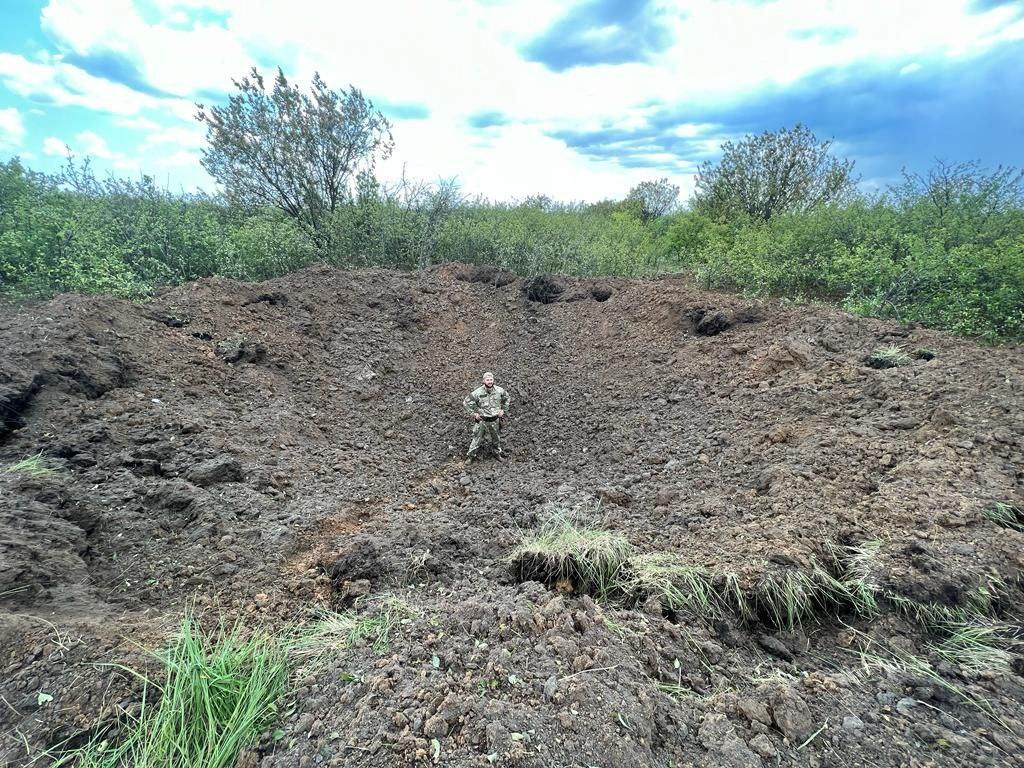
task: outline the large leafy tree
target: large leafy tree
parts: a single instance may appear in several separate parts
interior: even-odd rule
[[[294,218],[319,247],[326,248],[331,244],[330,220],[334,211],[351,200],[354,183],[359,174],[371,172],[376,160],[390,155],[393,145],[389,122],[357,88],[333,90],[315,73],[308,93],[288,81],[280,68],[269,90],[261,74],[254,67],[248,75],[234,82],[236,89],[225,106],[198,107],[197,119],[206,125],[208,146],[202,151],[202,166],[222,187],[229,200],[248,207],[275,206]]]
[[[798,123],[792,128],[745,137],[737,142],[727,142],[722,145],[722,156],[717,165],[707,161],[699,166],[693,202],[695,209],[717,218],[731,218],[744,215],[752,218],[766,220],[782,213],[808,210],[817,206],[843,200],[854,192],[857,180],[853,174],[854,162],[832,156],[832,141],[820,141],[808,128]]]

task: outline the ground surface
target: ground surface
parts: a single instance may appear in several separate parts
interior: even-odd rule
[[[0,467],[41,451],[55,474],[0,473],[0,755],[16,766],[138,701],[136,682],[103,662],[147,664],[145,651],[166,641],[189,602],[275,627],[306,620],[315,609],[369,610],[378,597],[400,596],[409,611],[380,652],[358,644],[299,674],[278,733],[242,756],[239,765],[704,766],[1012,765],[1024,756],[1024,681],[1019,657],[1010,673],[968,673],[949,665],[933,666],[955,689],[904,668],[864,669],[856,627],[899,653],[928,657],[928,634],[887,607],[873,620],[824,609],[790,630],[763,617],[705,622],[640,598],[597,600],[566,585],[520,581],[506,557],[557,506],[626,537],[639,552],[673,552],[749,587],[813,567],[833,545],[874,544],[870,580],[880,593],[954,607],[987,588],[1000,619],[1013,623],[1020,607],[1024,535],[998,526],[981,513],[989,502],[1024,503],[1024,356],[1020,347],[987,348],[938,333],[852,317],[831,309],[752,302],[696,290],[685,279],[560,281],[561,294],[490,270],[445,266],[416,274],[316,268],[258,285],[210,279],[168,290],[146,305],[72,296],[0,313]],[[470,429],[460,400],[489,369],[513,396],[505,463],[464,464]],[[890,342],[936,354],[887,371],[865,366],[864,355]]]

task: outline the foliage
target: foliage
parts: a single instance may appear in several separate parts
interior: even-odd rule
[[[377,156],[388,157],[393,145],[389,122],[357,88],[334,91],[315,73],[308,96],[279,69],[269,93],[262,75],[254,67],[248,76],[233,82],[238,91],[230,96],[226,106],[200,107],[196,118],[206,125],[208,146],[202,152],[202,166],[222,186],[228,198],[248,209],[273,205],[293,217],[320,247],[329,248],[331,241],[330,217],[349,200],[358,173],[372,168]]]
[[[121,736],[115,743],[101,734],[84,746],[63,755],[56,764],[88,768],[118,768],[129,765],[145,768],[230,768],[243,748],[253,743],[276,718],[278,700],[284,693],[288,669],[287,649],[271,637],[260,634],[245,639],[239,631],[205,633],[187,616],[178,637],[160,657],[166,673],[156,702],[149,693],[149,680],[141,714],[123,724]]]
[[[633,187],[627,196],[626,201],[634,201],[638,203],[641,217],[644,221],[651,221],[671,212],[677,203],[679,192],[679,187],[670,183],[666,177],[655,181],[645,181]]]
[[[515,204],[466,199],[452,180],[429,184],[405,180],[386,186],[364,172],[353,181],[352,195],[324,222],[331,245],[326,249],[291,217],[273,206],[245,208],[224,199],[200,194],[172,194],[151,180],[97,179],[87,164],[70,162],[56,175],[35,174],[15,159],[0,164],[0,292],[12,299],[71,291],[143,298],[156,287],[216,275],[245,280],[261,280],[299,269],[319,259],[343,267],[421,268],[448,261],[493,265],[523,275],[546,273],[640,276],[663,270],[691,271],[703,287],[741,290],[752,295],[831,300],[856,313],[925,324],[993,341],[1024,339],[1024,203],[1019,172],[1003,168],[990,172],[973,165],[943,166],[921,177],[909,176],[884,195],[776,215],[766,221],[744,215],[722,219],[691,209],[646,221],[638,199],[585,204],[562,204],[540,195]]]
[[[821,141],[806,127],[798,123],[794,127],[747,137],[737,142],[726,142],[721,146],[722,155],[717,165],[708,160],[702,163],[697,174],[694,198],[694,209],[713,218],[729,219],[744,216],[765,221],[784,213],[807,211],[821,205],[842,201],[851,195],[856,183],[853,173],[853,162],[831,157],[831,141]]]

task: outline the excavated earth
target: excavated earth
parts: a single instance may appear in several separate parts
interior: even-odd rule
[[[749,300],[697,290],[688,279],[520,279],[493,269],[448,265],[417,273],[314,268],[256,285],[211,278],[164,291],[147,304],[73,295],[0,311],[0,468],[40,452],[53,473],[0,472],[0,764],[41,766],[46,748],[77,743],[140,705],[142,684],[123,668],[155,669],[150,651],[167,643],[187,609],[281,632],[329,610],[371,611],[386,596],[405,605],[387,644],[357,643],[297,669],[278,724],[239,757],[238,766],[841,766],[1020,765],[1024,759],[1024,667],[971,673],[933,658],[928,632],[885,605],[876,618],[822,609],[788,629],[761,617],[709,621],[664,609],[657,600],[582,594],[570,583],[523,580],[508,555],[555,508],[566,508],[628,539],[638,552],[672,552],[709,571],[734,573],[744,586],[810,568],[834,547],[874,546],[868,576],[880,593],[953,608],[979,592],[989,595],[1001,621],[1019,625],[1024,534],[994,524],[982,511],[995,500],[1024,507],[1024,357],[1020,346],[988,347],[933,331],[851,316],[830,308]],[[488,369],[512,395],[505,462],[464,463],[470,427],[460,401]],[[930,660],[937,676],[863,663],[867,636],[880,659],[893,652]],[[889,343],[933,353],[899,368],[874,369],[864,356]]]

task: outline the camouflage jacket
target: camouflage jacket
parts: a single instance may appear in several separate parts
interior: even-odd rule
[[[496,416],[500,410],[508,412],[510,401],[509,395],[506,390],[494,384],[489,393],[486,387],[480,386],[467,396],[463,402],[464,407],[470,415],[477,413],[485,417]]]

